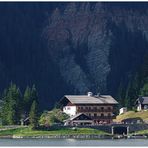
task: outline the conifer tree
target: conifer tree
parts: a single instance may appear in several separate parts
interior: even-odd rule
[[[8,103],[7,92],[9,90],[5,89],[2,95],[2,103],[1,114],[2,124],[7,125],[7,117],[6,119],[7,115],[7,112],[9,108],[8,104],[9,105]]]
[[[31,91],[31,96],[33,102],[35,100],[38,104],[38,95],[35,85],[33,85]]]
[[[14,124],[18,124],[20,119],[21,105],[21,94],[19,88],[15,87],[17,86],[11,82],[11,83],[7,91],[4,92],[3,99],[2,115],[2,117],[3,123],[6,124],[10,125]]]
[[[4,125],[7,125],[20,124],[20,120],[25,118],[33,114],[33,112],[35,116],[36,115],[36,111],[38,104],[38,94],[36,90],[35,85],[31,86],[33,87],[31,89],[28,85],[27,87],[24,94],[24,97],[22,97],[20,89],[14,84],[11,81],[11,83],[7,89],[5,89],[1,97],[1,102],[0,118],[1,118]],[[36,117],[33,116],[33,118],[31,118],[31,122],[35,127],[36,125],[34,121],[35,121]],[[26,116],[25,114],[26,112]],[[29,114],[30,113],[32,114]]]
[[[23,103],[23,113],[22,118],[25,118],[29,116],[31,106],[34,100],[37,102],[38,105],[38,95],[37,91],[35,87],[35,85],[33,85],[31,89],[29,86],[27,86],[24,94]]]
[[[143,96],[148,96],[148,83],[145,83],[143,87],[140,91],[140,94]]]
[[[32,89],[28,86],[27,86],[24,94],[23,103],[23,108],[25,116],[27,116],[27,113],[28,115],[32,104],[33,99],[32,101],[31,90]]]
[[[37,100],[34,100],[31,106],[31,109],[29,114],[29,118],[30,124],[32,128],[36,128],[38,125],[38,105],[36,101]]]

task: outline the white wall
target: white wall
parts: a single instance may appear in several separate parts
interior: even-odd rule
[[[141,111],[141,105],[140,103],[137,107],[137,111]]]
[[[64,112],[69,115],[71,116],[76,115],[76,106],[67,106],[63,107],[63,112]]]
[[[127,112],[127,108],[125,107],[121,108],[119,111],[119,115],[124,113]]]

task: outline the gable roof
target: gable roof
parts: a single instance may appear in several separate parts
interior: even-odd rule
[[[84,120],[93,120],[91,118],[82,113],[79,113],[69,118],[68,120],[72,120],[76,119],[76,118],[81,116],[85,116],[87,119]]]
[[[108,95],[93,96],[83,95],[65,95],[62,99],[66,98],[67,99],[73,104],[118,104],[118,103],[112,96]]]
[[[30,119],[28,118],[30,117],[28,117],[24,119],[24,122]]]
[[[141,104],[148,104],[148,97],[141,96],[137,99],[139,100]]]

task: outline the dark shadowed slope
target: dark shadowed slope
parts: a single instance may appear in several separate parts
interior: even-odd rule
[[[40,97],[40,102],[43,108],[50,108],[55,102],[57,100],[65,94],[83,94],[89,91],[105,93],[109,93],[115,96],[121,81],[126,85],[140,66],[144,55],[148,48],[147,38],[148,36],[148,28],[147,24],[148,16],[148,4],[146,3],[120,3],[0,3],[0,78],[1,90],[8,85],[11,80],[19,85],[23,89],[28,85],[35,83],[38,89]]]

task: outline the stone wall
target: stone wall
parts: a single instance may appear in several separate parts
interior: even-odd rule
[[[110,133],[112,133],[112,127],[129,127],[129,131],[130,133],[136,131],[144,130],[148,129],[148,124],[114,124],[110,125],[104,125],[90,126],[76,126],[81,128],[81,127],[85,128],[84,127],[88,128],[92,128],[104,131]],[[70,127],[69,125],[68,127]]]

